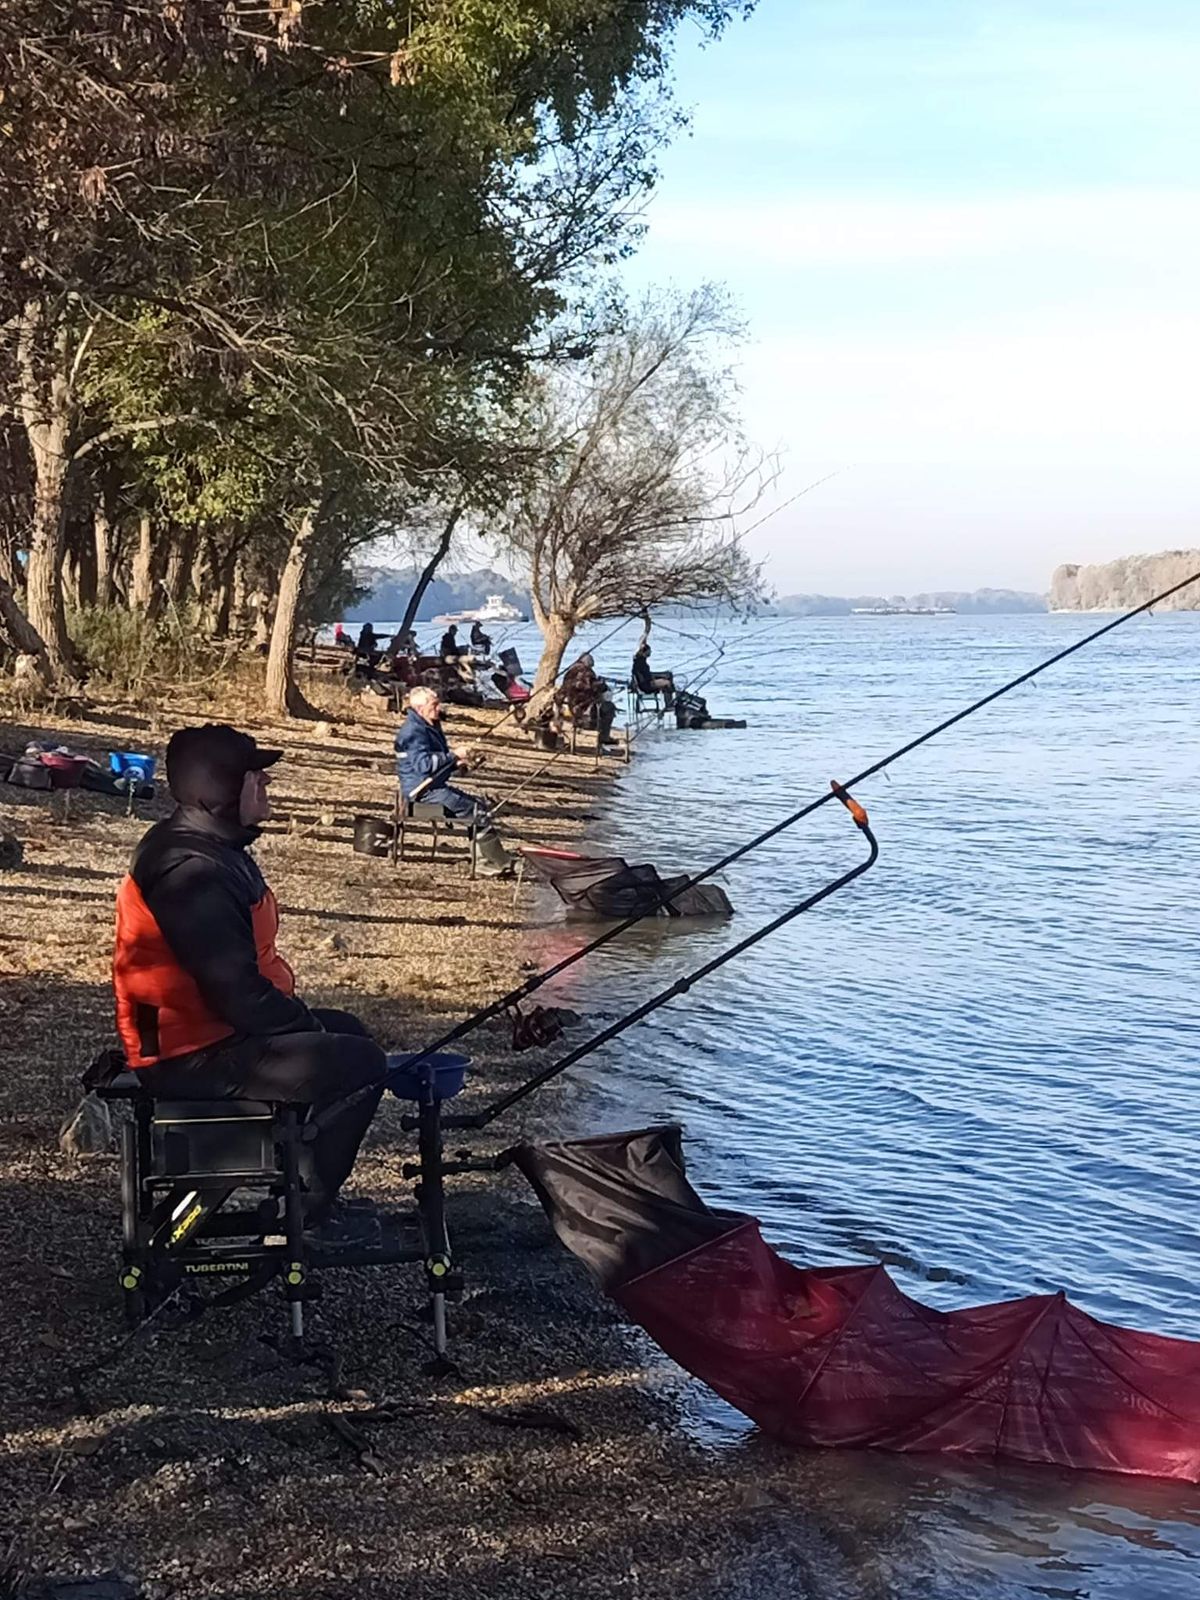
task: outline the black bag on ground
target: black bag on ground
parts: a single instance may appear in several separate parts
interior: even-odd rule
[[[51,770],[36,756],[22,756],[15,761],[7,775],[7,782],[13,785],[34,790],[49,790],[52,786]]]

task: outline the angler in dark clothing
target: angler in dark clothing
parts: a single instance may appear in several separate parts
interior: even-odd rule
[[[506,851],[482,801],[449,783],[451,777],[470,768],[467,752],[450,746],[440,725],[441,701],[435,690],[421,686],[410,693],[408,715],[396,734],[397,774],[404,799],[442,805],[451,815],[474,823],[480,871],[487,876],[499,876],[511,870],[512,858]]]
[[[447,629],[440,642],[440,654],[443,659],[450,657],[455,658],[464,652],[464,646],[460,645],[457,639],[457,625],[451,624]]]
[[[491,637],[485,633],[479,620],[475,620],[472,625],[470,636],[470,642],[472,649],[484,655],[490,655],[492,647]]]
[[[633,658],[631,679],[633,686],[639,694],[646,696],[662,694],[665,708],[670,711],[674,700],[675,688],[673,673],[668,672],[652,672],[649,659],[652,650],[647,640],[637,648]]]
[[[612,743],[611,728],[617,709],[608,696],[608,683],[594,672],[594,658],[586,652],[564,673],[558,694],[559,703],[566,707],[577,726],[596,727],[601,743]]]
[[[245,1098],[294,1102],[322,1110],[360,1088],[371,1091],[344,1108],[302,1152],[307,1224],[323,1223],[326,1237],[352,1239],[375,1227],[373,1218],[329,1215],[383,1092],[387,1058],[359,1020],[345,1011],[311,1009],[296,997],[293,972],[277,951],[278,906],[249,850],[270,813],[266,771],[283,752],[258,748],[251,737],[225,725],[210,725],[174,734],[167,751],[167,780],[178,809],[143,836],[118,895],[113,974],[118,1026],[128,1063],[156,1097],[187,1099]]]

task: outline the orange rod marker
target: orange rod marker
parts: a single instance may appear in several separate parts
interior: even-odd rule
[[[843,786],[836,780],[831,780],[831,787],[833,792],[849,812],[856,825],[863,829],[869,825],[868,814],[863,806],[853,798]]]

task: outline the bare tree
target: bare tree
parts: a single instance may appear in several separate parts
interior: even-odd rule
[[[398,632],[398,637],[402,639],[406,637],[414,625],[424,597],[440,566],[449,553],[454,534],[463,513],[463,503],[460,499],[448,511],[442,514],[435,543],[425,562],[410,594]]]
[[[539,447],[537,461],[509,505],[502,542],[528,568],[534,614],[545,641],[535,680],[535,693],[547,689],[558,675],[564,653],[577,629],[586,622],[639,614],[662,604],[747,606],[761,595],[759,568],[746,555],[735,532],[735,516],[755,502],[765,482],[762,457],[743,442],[733,410],[731,377],[718,356],[735,332],[724,297],[710,287],[687,296],[649,299],[577,367],[538,375],[529,404]]]

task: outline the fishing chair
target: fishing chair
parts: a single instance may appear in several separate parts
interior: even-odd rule
[[[639,688],[635,680],[631,678],[627,684],[628,704],[630,720],[636,721],[647,708],[660,720],[665,716],[665,702],[662,690],[643,691]]]
[[[572,755],[577,753],[580,732],[591,731],[587,722],[576,717],[569,706],[564,705],[562,715],[568,726],[567,738],[569,751]],[[595,726],[595,751],[598,756],[603,750],[598,715]]]
[[[428,827],[431,835],[430,859],[435,860],[441,833],[465,835],[468,846],[469,878],[476,879],[478,859],[477,828],[474,821],[455,816],[439,803],[406,800],[398,783],[395,790],[394,815],[391,848],[391,862],[394,868],[399,860],[404,858],[408,834],[413,827]]]
[[[229,1280],[226,1286],[199,1303],[199,1310],[236,1302],[280,1279],[288,1306],[291,1337],[303,1339],[305,1302],[319,1298],[320,1286],[311,1275],[325,1267],[352,1268],[410,1263],[423,1265],[430,1295],[435,1370],[447,1369],[446,1299],[461,1290],[461,1276],[454,1267],[445,1217],[444,1178],[448,1173],[483,1169],[491,1164],[442,1159],[442,1103],[460,1093],[466,1081],[466,1057],[444,1054],[425,1059],[391,1055],[388,1089],[399,1098],[416,1102],[416,1111],[403,1117],[401,1127],[418,1133],[418,1161],[403,1167],[403,1177],[416,1180],[413,1211],[406,1218],[381,1220],[379,1242],[356,1246],[326,1246],[305,1237],[299,1151],[318,1121],[305,1106],[254,1100],[159,1100],[143,1089],[135,1071],[117,1070],[93,1088],[101,1099],[130,1106],[121,1137],[122,1288],[128,1321],[138,1324],[184,1288],[208,1280]],[[112,1069],[124,1060],[113,1052]]]

